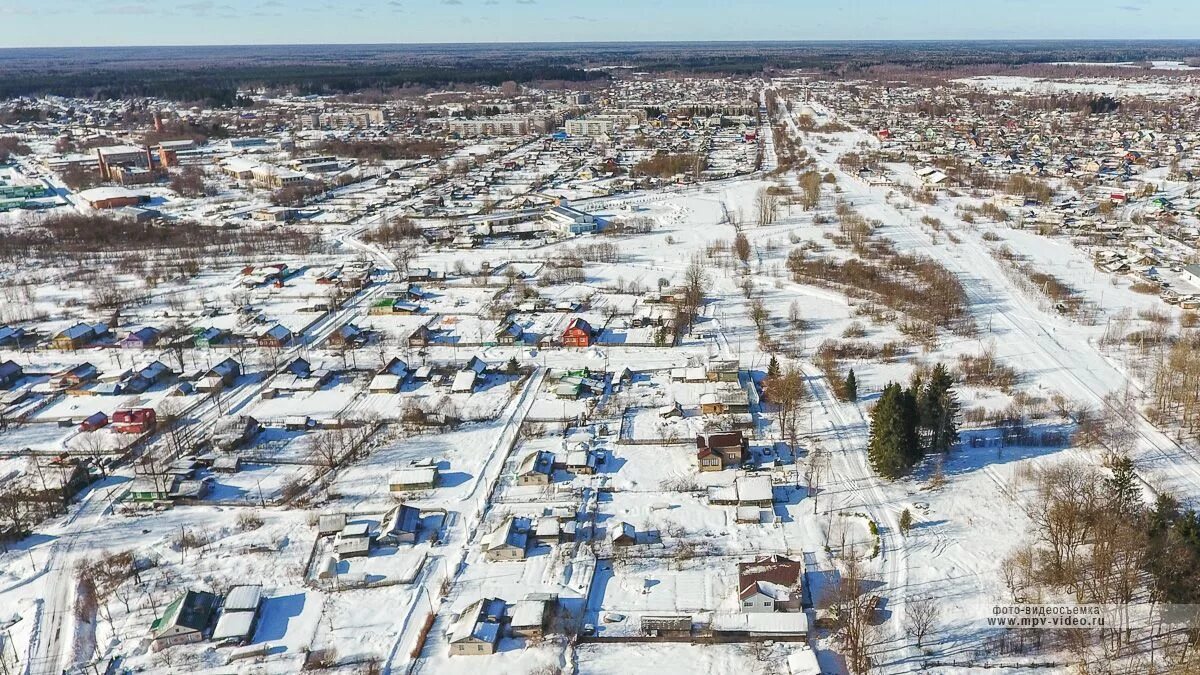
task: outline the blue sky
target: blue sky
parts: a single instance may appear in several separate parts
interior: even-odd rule
[[[189,44],[493,42],[532,41],[761,40],[861,39],[1200,38],[1200,3],[1191,0],[819,0],[0,0],[0,47]]]

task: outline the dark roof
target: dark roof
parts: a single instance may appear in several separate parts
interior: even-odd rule
[[[420,530],[421,516],[420,510],[415,507],[403,504],[395,507],[395,511],[390,513],[384,524],[385,530],[384,535],[401,532],[408,533],[416,533]]]
[[[799,561],[777,555],[770,555],[750,562],[739,563],[739,594],[742,599],[755,593],[759,582],[767,582],[789,588],[800,588],[804,565]]]
[[[176,626],[197,631],[202,631],[207,627],[218,601],[217,596],[208,592],[188,590],[167,606],[163,615],[153,622],[151,629],[152,633],[157,636],[169,628]]]
[[[144,342],[157,339],[160,333],[158,329],[151,327],[144,327],[130,333],[126,338],[128,340],[135,340]]]
[[[91,336],[95,334],[94,327],[83,323],[79,323],[64,330],[58,335],[68,339],[80,339]]]
[[[716,433],[704,435],[698,435],[696,438],[696,445],[698,450],[723,448],[740,447],[744,444],[744,438],[740,431]]]
[[[571,320],[566,329],[568,331],[575,329],[581,330],[591,334],[593,330],[589,323],[584,319],[576,317]]]
[[[0,378],[6,378],[16,376],[22,374],[23,371],[20,365],[10,359],[0,364]]]

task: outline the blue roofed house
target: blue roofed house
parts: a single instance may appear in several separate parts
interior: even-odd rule
[[[121,340],[120,347],[127,349],[145,349],[154,346],[158,341],[161,336],[161,331],[155,328],[146,326],[131,332]]]
[[[96,339],[97,335],[94,326],[84,323],[78,323],[57,333],[51,340],[51,348],[58,350],[74,350],[85,346]]]
[[[193,333],[193,341],[196,348],[204,349],[223,342],[229,339],[230,335],[230,330],[213,327],[198,329]]]
[[[163,381],[174,373],[170,368],[160,361],[156,360],[138,371],[127,383],[126,388],[134,393],[140,393],[145,391],[155,384]]]
[[[548,485],[551,481],[553,473],[554,455],[547,451],[537,451],[524,458],[518,468],[517,475],[517,485]]]
[[[20,347],[22,342],[26,336],[24,328],[0,325],[0,346],[13,346]]]
[[[23,376],[23,368],[14,361],[8,360],[0,364],[0,389],[8,389],[15,385]]]
[[[256,342],[260,347],[280,348],[288,346],[295,337],[291,330],[281,324],[276,324],[265,331],[258,336]]]
[[[495,653],[499,640],[506,611],[506,602],[497,598],[483,598],[473,603],[463,610],[447,632],[451,655],[482,655]]]
[[[206,372],[196,383],[196,390],[202,392],[218,391],[235,383],[242,373],[241,364],[233,358],[226,358]]]

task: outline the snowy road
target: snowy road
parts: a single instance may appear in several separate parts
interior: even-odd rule
[[[822,154],[811,144],[807,147],[823,171],[834,172],[843,191],[842,198],[851,202],[865,216],[883,221],[880,234],[893,240],[899,249],[932,255],[959,278],[971,302],[971,309],[979,325],[990,328],[988,338],[994,340],[998,355],[1021,365],[1022,370],[1038,373],[1040,383],[1114,415],[1104,396],[1136,385],[1099,350],[1086,329],[1057,314],[1045,311],[1036,299],[1028,298],[1006,273],[980,236],[980,232],[958,219],[951,205],[922,206],[920,211],[953,225],[958,242],[942,236],[936,244],[910,213],[902,212],[887,202],[888,188],[870,186],[842,171],[829,151]],[[1170,438],[1138,412],[1134,430],[1140,442],[1134,456],[1144,483],[1158,491],[1166,491],[1190,501],[1200,497],[1200,461],[1195,450]],[[870,140],[869,134],[861,132],[862,140]]]
[[[76,586],[76,565],[89,551],[88,533],[95,527],[123,491],[121,485],[126,479],[121,477],[111,477],[91,487],[79,505],[68,517],[51,550],[47,564],[45,583],[49,590],[42,602],[39,625],[34,636],[27,665],[27,675],[59,675],[66,667],[91,655],[75,654],[75,626],[74,605]]]

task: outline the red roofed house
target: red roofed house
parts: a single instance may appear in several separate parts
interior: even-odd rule
[[[740,431],[721,433],[713,433],[696,437],[697,457],[700,471],[718,471],[731,466],[735,467],[740,465],[745,459],[748,448],[748,442]]]
[[[156,424],[156,412],[150,408],[133,408],[115,411],[111,417],[113,429],[120,433],[140,434],[152,430]]]
[[[771,555],[749,562],[739,563],[739,603],[743,613],[802,612],[802,590],[803,566],[801,562],[777,555]]]
[[[579,318],[573,318],[563,333],[562,338],[563,345],[567,347],[586,347],[590,346],[593,333],[592,327],[586,320]]]

